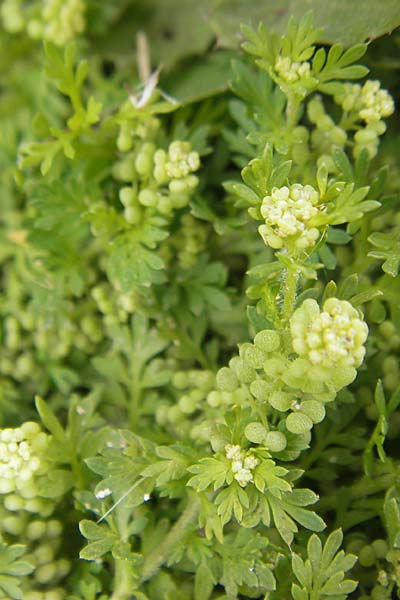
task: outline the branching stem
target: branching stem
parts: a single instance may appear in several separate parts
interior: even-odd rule
[[[200,509],[200,501],[198,497],[193,497],[188,504],[178,520],[173,526],[159,546],[145,560],[142,573],[142,583],[152,578],[167,560],[172,548],[184,537],[189,527],[193,522],[197,516]]]

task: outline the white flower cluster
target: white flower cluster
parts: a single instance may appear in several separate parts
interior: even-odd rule
[[[299,62],[293,61],[288,57],[279,56],[276,61],[274,68],[275,71],[282,80],[288,83],[295,83],[302,79],[309,78],[311,74],[310,65],[308,62]]]
[[[244,487],[249,483],[253,482],[253,469],[259,464],[259,460],[250,453],[245,451],[238,445],[232,445],[230,444],[225,446],[226,457],[231,461],[231,468],[235,479],[239,484],[240,486]]]
[[[199,153],[192,151],[190,143],[176,140],[169,144],[168,153],[162,150],[160,150],[156,153],[155,160],[157,166],[163,167],[168,178],[175,179],[180,179],[186,177],[191,173],[197,170],[200,165]]]
[[[40,457],[47,446],[49,438],[45,433],[41,432],[39,426],[33,422],[26,422],[21,427],[14,429],[11,428],[0,430],[0,494],[7,494],[16,490],[23,496],[27,497],[31,496],[32,482],[34,475],[43,470],[43,462]]]
[[[362,363],[365,353],[364,345],[368,334],[368,328],[366,324],[360,317],[358,312],[349,302],[335,298],[329,298],[324,304],[322,313],[315,299],[307,299],[300,308],[296,310],[291,319],[291,331],[294,351],[300,356],[307,357],[313,365],[320,365],[324,367],[353,367],[357,368]]]
[[[364,120],[368,124],[375,123],[379,121],[383,118],[389,117],[394,111],[394,103],[390,94],[385,90],[380,88],[380,81],[368,80],[362,87],[358,84],[346,84],[342,95],[335,97],[335,101],[342,106],[344,110],[357,112],[360,119]]]
[[[290,188],[286,186],[279,188],[273,188],[271,194],[263,199],[261,213],[265,220],[265,224],[259,227],[259,232],[265,242],[273,248],[279,249],[283,246],[285,238],[289,238],[298,248],[305,248],[311,246],[316,240],[319,234],[318,229],[310,226],[311,219],[318,214],[319,193],[310,185],[293,184]]]

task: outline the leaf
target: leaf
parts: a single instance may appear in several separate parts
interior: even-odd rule
[[[21,587],[26,576],[33,572],[33,565],[22,558],[25,552],[25,546],[21,545],[7,545],[0,538],[0,592],[3,592],[5,598],[10,598],[13,600],[22,600],[23,598]]]
[[[43,399],[38,396],[35,399],[36,408],[42,421],[45,426],[54,437],[62,443],[66,443],[66,436],[63,428],[60,422],[54,413]]]
[[[340,43],[346,46],[363,42],[367,40],[374,39],[392,31],[400,25],[400,7],[397,0],[383,0],[379,5],[373,0],[365,0],[360,11],[360,6],[346,0],[333,0],[329,3],[319,0],[282,0],[278,5],[272,0],[265,0],[261,3],[256,0],[221,0],[211,13],[210,23],[218,37],[219,45],[227,47],[234,47],[238,45],[237,32],[241,23],[257,26],[259,22],[264,22],[269,31],[274,31],[280,34],[285,31],[289,16],[299,19],[308,11],[312,11],[315,27],[324,28],[317,41],[327,43]],[[358,60],[356,52],[354,60]]]

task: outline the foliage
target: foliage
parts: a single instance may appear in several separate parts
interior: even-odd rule
[[[366,42],[399,25],[398,6],[388,1],[367,18],[353,7],[312,2],[313,13],[306,13],[302,2],[285,2],[279,15],[271,3],[208,0],[203,3],[130,0],[106,3],[95,0],[2,0],[0,7],[1,37],[8,59],[0,58],[0,99],[2,210],[0,220],[1,299],[0,304],[0,596],[28,600],[230,600],[261,597],[266,600],[385,599],[400,596],[399,402],[399,305],[398,136],[394,120],[397,75],[390,57],[398,41],[396,34],[367,46]]]

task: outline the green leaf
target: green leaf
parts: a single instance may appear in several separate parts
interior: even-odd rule
[[[43,399],[38,396],[35,399],[36,408],[42,421],[45,426],[54,437],[59,441],[66,444],[66,436],[63,428],[60,422],[54,413]]]
[[[285,31],[289,16],[299,19],[308,11],[312,11],[315,26],[324,28],[317,41],[328,43],[339,43],[348,46],[379,37],[392,31],[400,25],[400,8],[397,0],[384,0],[379,4],[371,0],[365,0],[360,13],[360,6],[346,0],[333,0],[328,3],[317,0],[284,0],[279,3],[279,11],[273,0],[266,0],[262,3],[255,0],[221,0],[211,14],[211,24],[218,37],[220,45],[234,47],[238,45],[237,32],[241,23],[251,24],[256,27],[259,22],[264,22],[269,31],[275,31],[280,34]],[[355,51],[353,60],[360,58]]]

